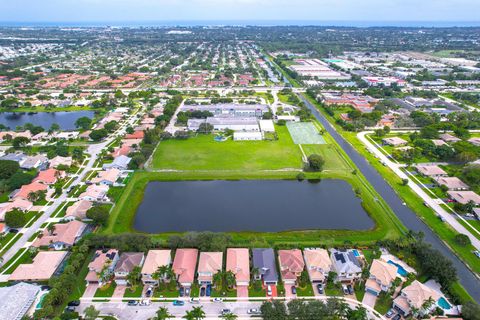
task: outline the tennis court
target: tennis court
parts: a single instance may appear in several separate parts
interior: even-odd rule
[[[322,135],[319,134],[319,132],[313,123],[309,122],[287,122],[287,127],[293,140],[295,144],[326,144],[325,140]]]

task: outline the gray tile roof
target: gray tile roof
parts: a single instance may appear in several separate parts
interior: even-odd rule
[[[266,282],[274,282],[278,281],[278,275],[276,265],[275,254],[273,249],[269,248],[258,248],[252,250],[253,258],[253,264],[254,268],[257,268],[262,276],[262,279]]]

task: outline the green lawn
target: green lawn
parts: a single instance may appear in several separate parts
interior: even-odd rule
[[[176,287],[175,285],[168,285],[160,284],[154,291],[154,292],[153,296],[157,298],[161,297],[170,298],[174,298],[179,297],[179,291]]]
[[[357,300],[361,302],[362,301],[365,294],[365,282],[361,281],[357,281],[355,284],[354,289],[355,295]]]
[[[230,290],[224,290],[220,289],[220,290],[213,289],[211,293],[211,297],[222,297],[233,298],[237,296],[237,294],[236,289]]]
[[[130,287],[125,290],[124,297],[127,298],[139,298],[142,296],[143,286],[141,285],[137,285],[136,287],[135,285],[133,292]]]
[[[296,287],[297,296],[304,296],[309,297],[314,296],[313,288],[310,282],[304,287],[303,288],[299,286]]]
[[[381,292],[376,301],[374,309],[382,315],[388,312],[388,311],[392,306],[392,301],[393,301],[392,297],[384,292]]]
[[[249,293],[249,297],[266,297],[266,291],[261,285],[261,281],[257,280],[256,281],[256,286],[258,289],[257,291],[254,286],[253,283],[250,285],[248,289]]]
[[[103,287],[98,288],[95,293],[94,297],[97,298],[112,297],[113,294],[117,285],[116,284],[113,280],[110,284]]]
[[[289,168],[300,169],[302,166],[302,156],[298,146],[294,145],[286,126],[277,126],[276,128],[279,139],[276,141],[234,141],[230,139],[224,142],[216,142],[213,135],[200,135],[184,140],[172,140],[161,141],[154,155],[152,164],[154,169],[197,170],[271,170]]]

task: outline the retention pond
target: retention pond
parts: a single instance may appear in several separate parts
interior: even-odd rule
[[[232,232],[248,231],[261,232],[274,232],[294,230],[306,230],[327,229],[366,230],[374,227],[374,222],[367,214],[361,205],[361,200],[356,197],[350,185],[346,181],[329,179],[318,182],[303,182],[280,180],[242,181],[198,181],[152,182],[147,185],[143,201],[138,208],[133,227],[139,231],[150,233],[197,231]]]

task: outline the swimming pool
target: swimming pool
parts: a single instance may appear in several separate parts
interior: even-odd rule
[[[442,309],[447,310],[451,309],[451,306],[448,302],[444,297],[441,297],[437,302],[437,303]]]
[[[386,263],[393,265],[397,267],[397,273],[402,276],[406,277],[408,274],[408,273],[400,264],[393,262],[395,261],[390,260]]]
[[[354,249],[352,250],[355,257],[359,257],[360,255],[360,254],[357,249]]]

